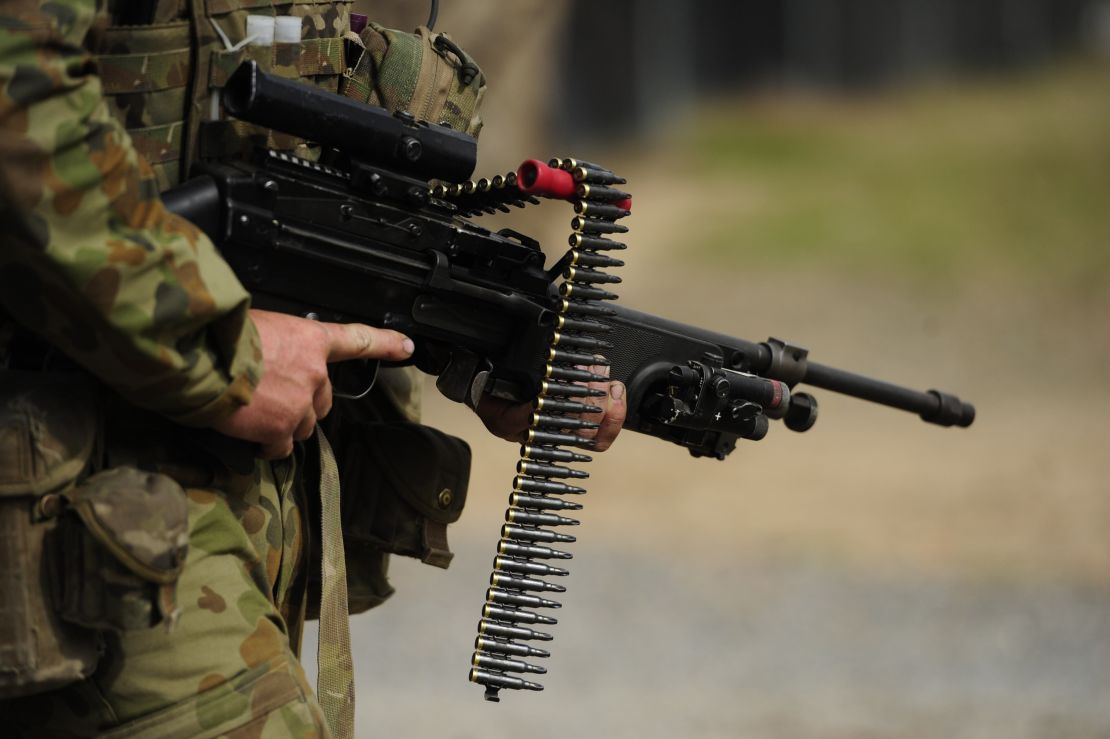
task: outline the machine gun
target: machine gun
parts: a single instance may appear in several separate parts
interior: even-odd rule
[[[612,237],[628,230],[617,222],[630,213],[631,197],[617,188],[625,181],[602,166],[571,159],[527,162],[515,173],[473,181],[477,145],[470,136],[260,72],[248,61],[229,79],[224,95],[225,109],[240,119],[312,141],[322,148],[318,162],[260,149],[253,161],[203,165],[195,178],[163,196],[168,207],[206,230],[253,297],[256,306],[339,322],[355,321],[398,330],[413,338],[415,366],[438,377],[437,386],[448,398],[475,406],[484,393],[536,406],[522,450],[477,639],[470,679],[486,686],[486,698],[496,701],[499,688],[540,690],[542,686],[511,674],[546,671],[519,658],[548,653],[512,640],[551,639],[525,625],[555,623],[554,619],[525,609],[558,605],[530,593],[564,589],[539,578],[567,572],[538,560],[571,558],[546,544],[574,540],[549,528],[578,522],[556,513],[582,507],[567,498],[586,491],[559,480],[588,477],[585,472],[560,465],[587,462],[591,442],[574,432],[591,426],[581,415],[592,411],[590,382],[606,379],[585,368],[608,363],[611,377],[626,384],[628,413],[624,428],[679,444],[696,456],[727,457],[739,439],[763,439],[773,418],[795,431],[807,431],[817,419],[817,401],[794,388],[802,383],[909,411],[936,425],[968,427],[974,419],[974,407],[943,391],[920,392],[809,361],[806,350],[780,339],[751,342],[619,306],[608,288],[621,281],[608,271],[624,264],[612,255],[626,246]],[[572,200],[576,213],[568,253],[549,267],[536,241],[512,230],[489,231],[468,217],[538,202],[537,195]]]

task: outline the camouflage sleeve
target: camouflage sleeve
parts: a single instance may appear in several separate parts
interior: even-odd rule
[[[248,402],[261,374],[261,351],[257,333],[248,315],[249,297],[207,238],[189,223],[164,210],[150,167],[132,147],[129,137],[107,110],[95,66],[81,44],[96,17],[95,0],[5,1],[0,8],[0,238],[0,303],[15,320],[48,340],[131,401],[188,425],[209,425]]]

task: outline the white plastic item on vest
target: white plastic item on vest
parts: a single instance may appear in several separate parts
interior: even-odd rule
[[[248,15],[246,21],[246,32],[250,45],[261,46],[269,46],[274,43],[275,35],[275,20],[273,16],[259,15]]]
[[[301,39],[302,19],[298,16],[280,16],[275,19],[274,40],[277,43],[298,43]]]

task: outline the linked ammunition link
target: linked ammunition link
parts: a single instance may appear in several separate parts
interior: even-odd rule
[[[578,497],[587,490],[570,482],[590,477],[587,472],[566,465],[590,462],[592,457],[572,449],[590,449],[595,443],[579,434],[597,427],[581,415],[602,410],[593,400],[607,394],[587,383],[608,381],[591,369],[609,365],[600,353],[613,346],[603,339],[608,327],[596,319],[613,313],[604,303],[618,296],[598,286],[612,286],[622,281],[605,271],[625,264],[607,253],[626,248],[607,236],[628,230],[615,222],[628,215],[628,195],[611,187],[625,181],[599,165],[568,159],[550,161],[550,166],[569,172],[578,186],[572,201],[575,212],[566,269],[559,287],[558,316],[549,344],[544,378],[517,468],[478,629],[469,680],[485,687],[485,699],[498,702],[500,689],[543,690],[543,685],[511,674],[543,674],[547,670],[524,659],[549,657],[548,652],[518,642],[552,640],[552,635],[524,626],[534,624],[554,625],[557,619],[527,609],[555,609],[561,604],[536,594],[565,592],[565,587],[541,578],[568,575],[567,570],[549,564],[550,560],[570,559],[572,554],[553,547],[575,542],[575,537],[552,528],[578,525],[580,521],[556,513],[579,510],[583,506],[562,496]],[[515,174],[456,185],[436,185],[431,195],[454,203],[462,216],[507,209],[508,204],[520,207],[536,199],[520,192]]]
[[[520,208],[541,202],[535,196],[522,193],[517,184],[517,172],[510,172],[506,174],[458,183],[442,183],[434,185],[430,191],[431,197],[448,202],[456,207],[458,215],[465,217],[472,217],[484,214],[507,213],[512,211],[509,206]]]

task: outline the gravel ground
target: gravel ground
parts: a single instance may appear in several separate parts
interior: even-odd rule
[[[485,557],[476,556],[448,574],[397,567],[406,586],[388,607],[354,619],[360,736],[521,737],[951,737],[1110,737],[1110,704],[1104,693],[1110,681],[1110,593],[1103,588],[1053,584],[961,584],[924,578],[892,580],[812,567],[692,565],[681,558],[651,559],[596,545],[580,546],[556,633],[543,694],[504,691],[501,704],[488,704],[464,678],[486,571]]]
[[[742,448],[724,464],[691,458],[652,439],[631,434],[595,461],[562,602],[541,693],[504,692],[501,704],[487,704],[465,675],[516,447],[487,439],[467,411],[430,398],[428,421],[466,436],[475,448],[475,462],[466,516],[450,530],[456,562],[445,572],[397,558],[392,578],[399,591],[390,604],[353,619],[360,736],[523,737],[750,737],[772,739],[898,737],[1083,739],[1110,736],[1110,546],[1110,500],[1101,395],[1078,415],[1063,407],[1039,412],[1034,424],[1004,380],[1000,389],[968,388],[984,411],[975,432],[945,432],[884,411],[829,401],[824,433],[799,437],[777,429],[766,441]]]

